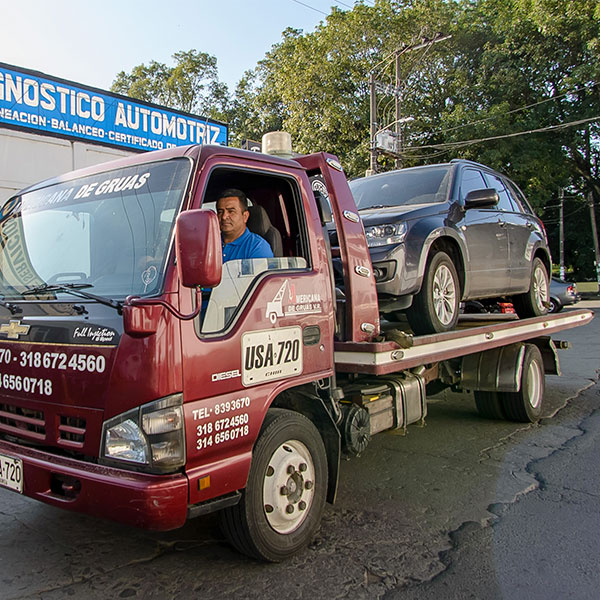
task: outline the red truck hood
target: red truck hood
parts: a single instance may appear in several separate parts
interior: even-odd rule
[[[98,456],[103,420],[173,391],[173,378],[158,390],[148,360],[156,362],[157,340],[135,340],[122,333],[122,317],[112,308],[92,304],[86,306],[88,310],[75,315],[72,306],[54,304],[29,308],[30,313],[0,316],[0,436],[39,446],[56,447],[90,456]],[[132,393],[137,383],[138,393]]]

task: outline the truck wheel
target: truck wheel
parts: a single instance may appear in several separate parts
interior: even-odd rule
[[[407,318],[415,334],[424,334],[437,333],[451,330],[455,328],[459,314],[460,286],[455,266],[449,256],[443,252],[437,252],[428,262],[421,289],[414,298],[411,306],[407,311]]]
[[[533,263],[529,290],[526,293],[514,296],[513,301],[514,307],[519,317],[522,318],[541,316],[548,312],[549,292],[549,277],[545,265],[539,257],[535,257]]]
[[[537,346],[527,343],[523,362],[520,392],[507,392],[501,393],[502,401],[507,418],[513,421],[534,423],[541,417],[543,405],[543,398],[545,386],[543,359]]]
[[[323,441],[316,427],[304,416],[289,410],[271,409],[267,414],[253,452],[252,462],[246,487],[238,504],[222,511],[221,524],[224,533],[233,546],[246,555],[270,562],[279,562],[291,556],[307,545],[311,541],[319,526],[325,502],[327,487],[327,459]]]
[[[506,419],[502,397],[498,392],[474,391],[474,394],[477,410],[480,416],[487,419],[500,420]]]

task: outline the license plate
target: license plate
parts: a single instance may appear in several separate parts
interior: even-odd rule
[[[23,467],[21,459],[15,458],[0,454],[0,486],[8,488],[21,493],[23,492]]]

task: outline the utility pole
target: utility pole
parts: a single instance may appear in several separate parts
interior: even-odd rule
[[[402,151],[402,141],[401,118],[400,112],[401,112],[400,76],[400,60],[401,52],[397,51],[395,57],[395,87],[397,91],[395,98],[395,114],[396,120],[395,124],[396,144],[396,152],[398,153],[395,159],[395,168],[399,170],[402,166],[402,160],[400,154]]]
[[[588,204],[590,211],[590,217],[594,247],[595,255],[595,261],[594,261],[596,273],[597,281],[599,290],[600,292],[600,252],[596,222],[595,215],[595,211],[593,195],[592,191],[588,191]]]
[[[590,218],[595,256],[594,264],[596,272],[596,277],[598,285],[598,292],[600,292],[600,252],[595,214],[593,193],[590,183],[590,188],[588,192],[588,204],[590,211]],[[586,128],[586,161],[589,172],[590,180],[592,180],[591,159],[590,129],[588,124]]]
[[[396,155],[395,162],[396,168],[400,168],[402,163],[400,154],[402,149],[402,138],[401,125],[405,120],[401,118],[401,98],[400,60],[402,55],[417,50],[427,48],[435,44],[451,38],[451,35],[438,33],[432,38],[423,37],[419,43],[404,46],[390,54],[375,65],[369,74],[370,114],[370,166],[366,175],[371,175],[377,173],[377,157],[378,153],[376,137],[378,133],[386,130],[391,133],[392,123],[387,124],[380,131],[377,120],[377,85],[384,86],[385,93],[393,93],[395,97],[395,103],[396,117],[394,125],[394,135],[396,142],[394,149],[391,153]],[[389,60],[393,55],[395,60],[395,86],[381,84],[376,81],[375,74],[380,71],[379,67],[384,63],[389,64]],[[407,120],[414,120],[410,116]]]
[[[372,71],[369,78],[370,98],[370,166],[368,175],[374,175],[377,171],[377,153],[375,136],[377,129],[377,111],[376,88],[375,75]]]
[[[560,275],[560,279],[564,281],[565,279],[564,249],[564,190],[560,187],[559,200],[559,255]]]

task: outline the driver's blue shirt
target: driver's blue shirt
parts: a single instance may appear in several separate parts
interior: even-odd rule
[[[269,244],[265,239],[258,235],[253,233],[246,228],[245,232],[235,240],[226,244],[222,241],[223,263],[233,260],[240,259],[267,258],[273,258],[273,253]]]

